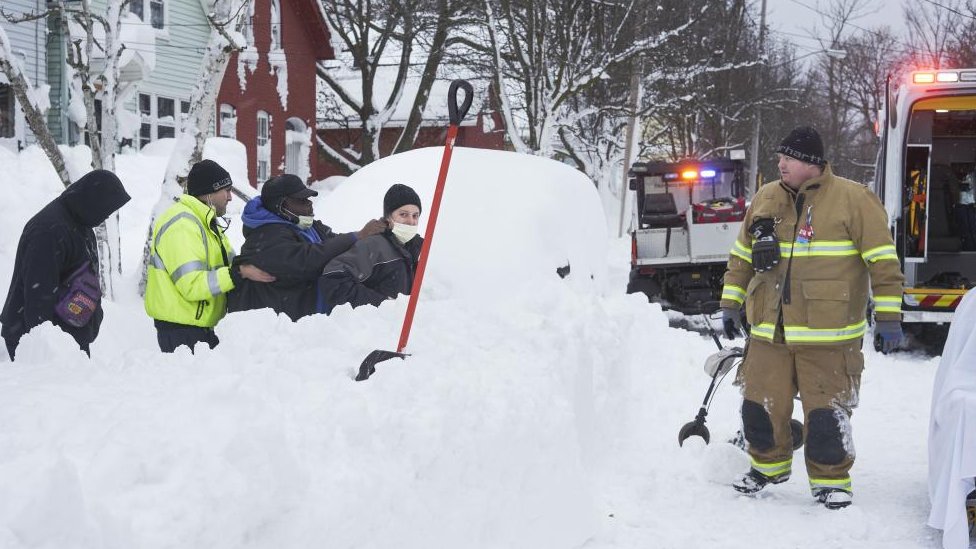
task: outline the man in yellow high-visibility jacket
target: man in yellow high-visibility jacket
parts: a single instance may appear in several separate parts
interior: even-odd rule
[[[861,348],[866,329],[867,300],[873,300],[876,322],[875,331],[886,353],[897,347],[903,337],[900,322],[904,279],[881,201],[868,187],[834,175],[824,158],[823,144],[815,129],[804,127],[795,129],[777,148],[781,179],[762,186],[750,204],[739,236],[731,249],[721,303],[727,338],[732,336],[741,322],[738,311],[744,302],[751,327],[748,349],[737,378],[743,389],[742,421],[752,468],[732,484],[737,491],[750,494],[790,478],[792,462],[792,440],[790,424],[794,398],[798,392],[804,409],[805,460],[812,494],[830,510],[850,506],[853,492],[849,472],[855,458],[849,417],[857,404],[863,361]]]
[[[214,348],[219,342],[213,328],[226,313],[226,295],[242,278],[269,283],[275,278],[252,265],[241,265],[238,270],[232,270],[233,248],[216,219],[225,215],[227,205],[232,198],[231,191],[232,181],[227,171],[214,161],[204,160],[192,166],[187,179],[186,192],[156,220],[153,230],[144,305],[148,316],[153,317],[160,349],[164,352],[172,352],[183,344],[193,349],[196,343],[203,342]]]

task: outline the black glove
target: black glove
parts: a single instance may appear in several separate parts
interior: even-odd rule
[[[774,220],[770,218],[762,218],[754,221],[749,228],[749,231],[755,239],[752,246],[752,263],[753,267],[756,272],[765,272],[771,270],[777,266],[781,257],[779,242],[776,236]]]
[[[748,333],[749,329],[743,318],[741,309],[722,308],[722,315],[723,331],[726,338],[730,340],[743,336]]]

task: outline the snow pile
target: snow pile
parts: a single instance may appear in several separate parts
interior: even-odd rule
[[[532,288],[536,283],[553,279],[557,268],[570,265],[572,283],[588,285],[593,277],[603,280],[605,276],[607,234],[596,189],[587,177],[567,165],[539,157],[492,150],[456,148],[450,165],[428,268],[432,275],[429,288],[437,295],[446,292],[471,298],[510,293],[513,289]],[[335,229],[347,231],[360,229],[367,218],[382,216],[383,196],[392,183],[405,183],[417,191],[424,207],[420,222],[421,235],[425,231],[443,151],[443,147],[430,147],[393,156],[359,170],[327,197],[320,197],[316,205],[317,214]]]
[[[599,202],[590,181],[557,162],[505,153],[456,149],[406,360],[385,361],[367,383],[352,382],[353,372],[369,350],[395,347],[407,299],[290,322],[265,310],[233,314],[217,325],[220,347],[162,356],[134,288],[140,247],[166,165],[166,142],[118,159],[119,173],[133,199],[122,210],[125,279],[116,302],[106,304],[105,321],[89,361],[62,332],[46,324],[24,338],[16,363],[0,366],[0,547],[140,547],[518,548],[725,547],[732,548],[937,547],[939,533],[924,527],[927,409],[935,361],[911,356],[883,357],[868,349],[861,404],[853,418],[857,454],[854,507],[833,513],[812,502],[798,452],[793,479],[758,500],[735,495],[727,482],[749,465],[744,454],[723,442],[737,431],[739,394],[727,384],[719,389],[708,418],[713,444],[676,446],[677,429],[693,418],[708,382],[700,366],[715,344],[695,333],[668,328],[667,316],[638,296],[624,296],[630,241],[607,241]],[[316,200],[318,217],[339,230],[359,229],[368,217],[377,217],[388,184],[401,181],[418,189],[427,221],[441,149],[433,148],[390,157],[359,172]],[[5,200],[0,202],[0,285],[8,286],[16,241],[25,220],[61,190],[40,152],[32,148],[17,156],[0,151]],[[227,140],[211,141],[207,153],[230,170],[236,184],[246,168],[242,151]],[[554,274],[568,259],[573,273],[565,280]],[[230,238],[240,245],[239,222],[234,221]],[[233,199],[229,215],[238,216],[243,201]],[[72,152],[68,160],[76,164],[85,154]]]

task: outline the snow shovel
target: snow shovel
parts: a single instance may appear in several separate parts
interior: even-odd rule
[[[403,352],[407,344],[416,307],[419,297],[428,256],[432,243],[441,200],[455,141],[460,124],[470,107],[473,97],[473,89],[470,83],[459,79],[452,82],[449,88],[448,97],[449,125],[443,154],[430,212],[429,222],[426,229],[416,271],[413,282],[396,352],[376,349],[368,354],[361,364],[355,381],[365,381],[375,372],[375,366],[379,363],[394,358],[404,359],[409,355]],[[457,99],[458,88],[465,90],[465,98],[459,106]]]

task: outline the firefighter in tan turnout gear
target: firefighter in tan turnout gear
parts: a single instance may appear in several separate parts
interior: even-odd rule
[[[794,129],[777,149],[781,179],[764,185],[754,197],[730,254],[721,303],[726,336],[732,339],[744,324],[740,309],[744,305],[751,338],[737,380],[743,391],[742,420],[752,468],[733,483],[735,490],[749,495],[790,478],[792,465],[791,418],[794,398],[798,392],[803,405],[806,467],[813,496],[830,510],[849,506],[853,497],[849,472],[855,458],[849,417],[856,406],[863,367],[862,341],[867,329],[866,314],[869,297],[873,299],[876,322],[875,331],[885,352],[895,349],[903,338],[900,324],[903,277],[882,204],[870,188],[834,175],[824,159],[822,139],[812,127]]]

